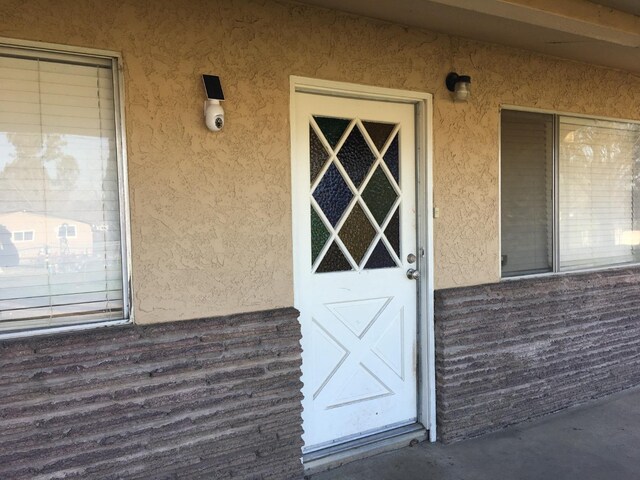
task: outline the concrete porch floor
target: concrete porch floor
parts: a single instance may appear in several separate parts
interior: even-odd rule
[[[535,480],[546,479],[615,480],[640,479],[640,388],[634,388],[590,403],[518,425],[478,438],[447,445],[423,443],[348,464],[330,471],[312,475],[311,480]]]

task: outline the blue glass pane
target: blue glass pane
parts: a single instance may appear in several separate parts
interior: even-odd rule
[[[313,196],[329,221],[334,227],[338,223],[348,205],[354,196],[333,162],[328,168],[314,192]]]
[[[396,267],[396,263],[391,256],[388,251],[382,240],[380,240],[369,258],[366,264],[365,269],[372,269],[383,268]]]
[[[384,123],[363,121],[363,124],[367,132],[371,138],[379,152],[381,151],[386,142],[395,126],[395,124]]]
[[[364,179],[376,158],[370,149],[358,127],[354,127],[350,134],[338,153],[338,158],[357,188],[359,188]]]
[[[350,122],[350,120],[338,118],[313,116],[316,122],[330,146],[335,149],[336,146]]]
[[[353,270],[351,266],[338,246],[335,242],[333,242],[317,269],[316,272],[319,273]]]
[[[310,139],[310,180],[312,184],[317,177],[318,174],[328,159],[329,155],[324,146],[311,126],[309,127]]]
[[[384,160],[396,181],[399,185],[399,153],[398,138],[398,134],[396,134],[384,156]]]

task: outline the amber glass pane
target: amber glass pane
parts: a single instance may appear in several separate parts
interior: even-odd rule
[[[362,198],[378,223],[382,224],[397,197],[397,193],[392,186],[387,176],[379,166],[374,173],[362,194]]]
[[[365,269],[372,269],[394,267],[396,266],[396,264],[383,242],[380,240],[373,251],[366,264]]]
[[[330,223],[334,226],[338,223],[353,196],[351,191],[333,162],[325,173],[322,179],[313,193],[315,199]]]
[[[369,171],[376,157],[371,151],[358,127],[354,127],[350,134],[338,153],[338,158],[342,164],[357,188],[359,188],[362,182]]]
[[[318,174],[328,159],[329,155],[324,146],[318,137],[314,129],[310,126],[309,128],[310,132],[310,180],[312,184],[317,177]]]
[[[350,120],[338,118],[314,116],[315,121],[329,144],[334,149],[350,122]]]
[[[375,122],[371,122],[363,121],[363,126],[364,124],[366,130],[373,141],[378,151],[381,151],[388,138],[395,126],[394,124],[383,123]]]
[[[387,239],[391,245],[394,249],[396,254],[400,257],[400,244],[399,211],[399,207],[395,212],[390,220],[384,233]]]
[[[356,204],[353,210],[352,210],[339,233],[340,237],[354,259],[359,264],[376,234],[374,229],[360,205]]]
[[[311,207],[311,226],[312,264],[315,262],[319,254],[326,243],[330,236],[328,231],[320,217],[313,207]]]
[[[335,242],[333,242],[317,269],[316,272],[322,273],[331,272],[352,270],[351,266],[338,246]]]
[[[399,154],[398,137],[397,133],[395,137],[392,141],[383,158],[388,167],[396,181],[399,185]]]

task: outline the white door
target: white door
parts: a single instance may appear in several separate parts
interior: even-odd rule
[[[416,328],[417,283],[407,277],[407,269],[418,269],[413,256],[416,252],[415,159],[414,105],[377,101],[341,98],[296,92],[292,173],[293,197],[295,304],[301,313],[303,360],[303,420],[305,453],[417,421]]]

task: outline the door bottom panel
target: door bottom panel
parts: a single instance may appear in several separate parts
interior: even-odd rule
[[[312,474],[331,469],[347,463],[410,445],[416,442],[420,442],[428,438],[428,432],[421,423],[412,423],[407,425],[380,432],[360,438],[335,445],[303,455],[303,462],[306,474]]]

